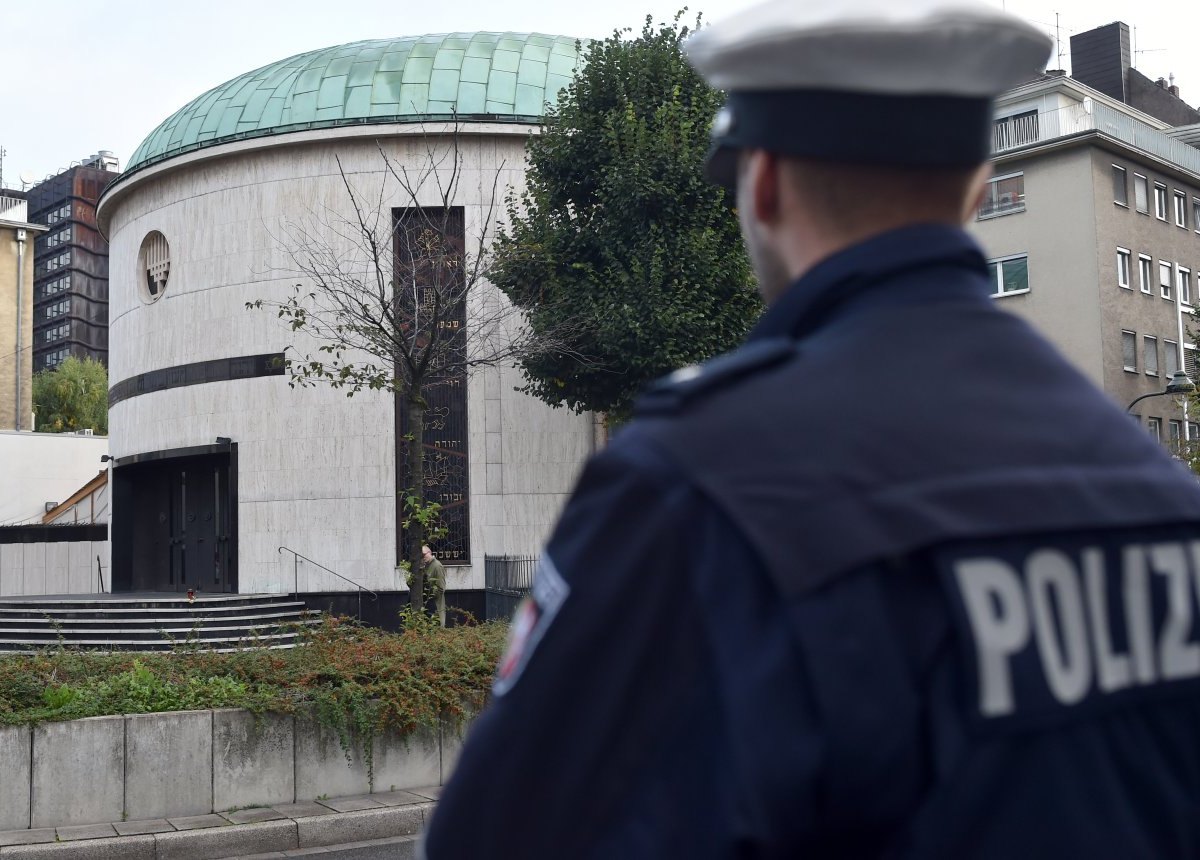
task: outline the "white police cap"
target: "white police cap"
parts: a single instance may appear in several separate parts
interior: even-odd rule
[[[729,92],[726,108],[714,124],[710,175],[731,186],[735,151],[747,147],[826,160],[906,166],[968,166],[985,161],[990,152],[991,100],[1001,92],[1039,75],[1052,47],[1050,38],[1019,18],[970,0],[814,0],[771,0],[699,31],[684,44],[689,61],[712,86]]]

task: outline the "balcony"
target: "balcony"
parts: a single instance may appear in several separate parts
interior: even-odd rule
[[[0,220],[16,222],[27,222],[27,202],[25,199],[12,197],[5,195],[0,195]]]
[[[993,153],[997,154],[1086,132],[1095,131],[1176,165],[1200,176],[1200,151],[1169,136],[1166,132],[1111,107],[1090,100],[1048,112],[1030,112],[996,121],[993,131]]]

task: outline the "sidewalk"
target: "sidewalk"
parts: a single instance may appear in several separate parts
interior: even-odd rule
[[[0,832],[0,858],[53,858],[57,860],[107,860],[113,858],[140,860],[216,860],[220,858],[337,857],[412,856],[415,839],[435,804],[441,787],[435,787],[329,799],[180,818]]]

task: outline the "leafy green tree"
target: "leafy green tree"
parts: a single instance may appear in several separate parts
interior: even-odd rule
[[[96,434],[107,435],[107,400],[108,390],[107,371],[103,363],[87,358],[80,359],[71,355],[55,368],[37,373],[33,379],[32,397],[36,416],[35,430],[41,432],[70,432],[91,428]]]
[[[681,12],[671,24],[652,25],[648,16],[639,37],[627,38],[628,29],[586,46],[583,66],[528,146],[527,191],[508,199],[510,226],[499,236],[490,278],[524,312],[534,330],[557,330],[566,314],[581,323],[572,353],[543,353],[522,360],[526,391],[555,406],[606,412],[618,420],[627,416],[637,392],[648,382],[679,367],[710,357],[736,346],[762,310],[729,198],[702,175],[711,123],[724,97],[693,72],[680,48],[690,29],[680,25]]]

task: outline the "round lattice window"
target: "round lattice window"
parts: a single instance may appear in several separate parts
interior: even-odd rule
[[[157,231],[150,231],[143,240],[139,253],[138,268],[142,299],[147,302],[153,302],[160,298],[167,286],[170,273],[170,251],[168,243],[164,235]]]

